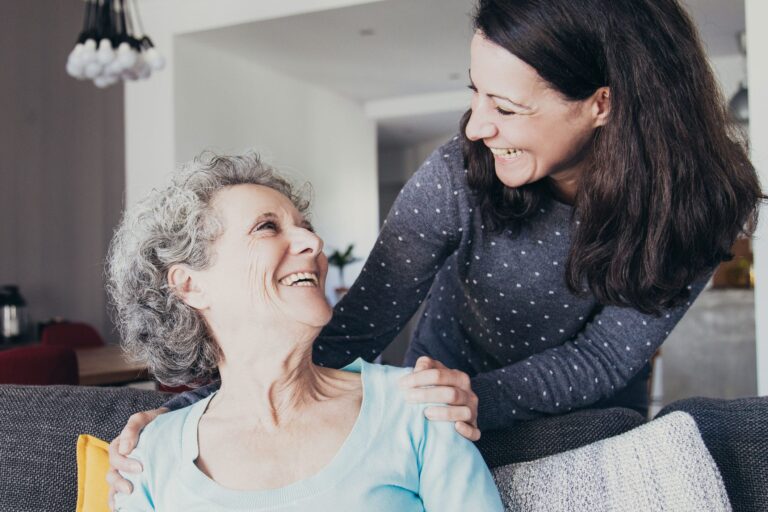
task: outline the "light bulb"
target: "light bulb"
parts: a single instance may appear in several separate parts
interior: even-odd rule
[[[142,60],[140,65],[138,66],[137,73],[139,80],[143,80],[149,78],[152,72],[152,69],[150,65],[146,60]]]
[[[123,80],[129,80],[134,81],[138,79],[138,75],[137,74],[133,68],[127,68],[129,69],[124,69],[120,75]]]
[[[105,88],[116,83],[118,79],[116,77],[108,76],[99,76],[93,79],[94,84],[99,88]]]
[[[86,65],[92,61],[96,60],[96,44],[95,40],[91,39],[87,39],[83,45],[83,49],[80,55],[83,65]]]
[[[83,45],[78,42],[68,56],[66,66],[66,70],[69,75],[75,78],[82,79],[84,78],[84,67],[82,59]]]
[[[98,48],[97,55],[97,59],[103,66],[111,62],[115,59],[115,53],[112,47],[110,40],[106,38],[102,38],[100,42]]]
[[[123,69],[127,69],[132,67],[135,63],[138,55],[136,51],[126,42],[122,42],[119,46],[117,52],[117,59],[120,63]]]
[[[165,66],[165,59],[153,46],[146,51],[146,59],[149,64],[153,70],[162,70]]]
[[[151,74],[151,68],[145,59],[144,53],[138,53],[136,61],[133,67],[125,71],[129,71],[131,75],[135,77],[134,80],[139,80],[148,78]]]
[[[79,63],[81,59],[84,47],[82,43],[77,43],[72,50],[68,56],[68,62],[72,61],[76,63]]]
[[[66,65],[66,70],[69,75],[75,78],[80,79],[85,79],[84,71],[84,67],[81,62],[77,59],[68,59]]]
[[[123,67],[119,60],[117,58],[105,66],[103,73],[106,76],[119,76],[123,70]]]
[[[98,61],[91,61],[86,64],[84,68],[84,75],[89,79],[93,79],[100,75],[103,67]]]

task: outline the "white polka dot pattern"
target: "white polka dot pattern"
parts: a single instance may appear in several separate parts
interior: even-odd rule
[[[425,300],[426,305],[405,360],[408,365],[424,354],[471,375],[473,389],[479,395],[481,428],[499,428],[521,419],[564,412],[593,403],[621,389],[650,358],[688,306],[666,312],[658,318],[630,309],[599,305],[589,293],[573,294],[564,283],[572,223],[572,208],[551,200],[517,237],[507,230],[500,233],[487,229],[467,183],[458,141],[452,141],[435,152],[402,189],[358,280],[337,307],[332,321],[323,331],[316,344],[315,359],[326,365],[339,367],[358,355],[370,360],[381,352]],[[692,297],[699,293],[704,282],[692,285]]]

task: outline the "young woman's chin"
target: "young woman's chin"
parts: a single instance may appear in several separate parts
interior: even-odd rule
[[[523,153],[522,155],[511,158],[507,158],[494,156],[495,170],[496,175],[501,182],[507,187],[512,188],[516,188],[536,180],[534,163],[532,158],[529,154]]]

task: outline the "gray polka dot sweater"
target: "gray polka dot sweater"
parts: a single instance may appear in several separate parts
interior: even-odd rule
[[[573,208],[553,200],[515,237],[509,232],[495,234],[486,229],[466,178],[458,137],[433,153],[403,188],[387,218],[378,239],[357,281],[335,308],[334,317],[315,343],[314,359],[321,364],[340,368],[360,356],[370,361],[384,350],[423,302],[427,301],[405,359],[411,366],[420,355],[427,355],[471,375],[473,391],[479,396],[479,424],[482,429],[504,428],[513,422],[587,406],[618,392],[646,363],[684,313],[688,305],[652,317],[633,309],[599,305],[591,295],[576,296],[567,289],[564,276]],[[179,407],[207,393],[203,389],[195,395],[180,396],[169,405]],[[698,293],[706,280],[693,285],[692,297]]]
[[[567,289],[564,276],[573,208],[552,200],[516,238],[509,232],[494,234],[486,230],[478,207],[468,186],[459,143],[456,138],[433,153],[401,191],[358,280],[336,308],[332,323],[324,330],[315,347],[315,360],[338,367],[358,356],[370,359],[382,352],[423,301],[427,303],[414,334],[405,361],[411,366],[420,355],[428,355],[472,376],[472,386],[480,401],[480,428],[501,428],[515,421],[589,405],[618,391],[644,366],[686,310],[687,306],[652,317],[628,308],[602,307],[591,295],[575,296]]]

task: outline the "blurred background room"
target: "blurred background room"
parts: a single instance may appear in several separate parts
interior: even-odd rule
[[[43,345],[70,347],[78,359],[73,383],[111,385],[150,380],[146,370],[121,358],[104,291],[104,264],[108,243],[125,205],[134,203],[178,165],[205,149],[229,154],[255,148],[264,159],[296,180],[313,183],[313,224],[325,240],[327,252],[352,250],[342,278],[338,268],[330,269],[327,290],[331,302],[354,281],[400,188],[433,150],[455,135],[471,94],[466,88],[473,0],[130,0],[133,32],[150,36],[155,52],[143,76],[109,81],[77,80],[67,60],[87,22],[84,0],[5,0],[0,5],[2,76],[0,84],[0,305],[3,313],[0,352]],[[724,264],[655,358],[652,393],[654,410],[681,398],[696,396],[730,398],[768,394],[768,221],[766,213],[754,239],[737,242],[732,261]],[[762,0],[684,0],[697,25],[731,111],[751,149],[765,188],[768,183],[768,70],[764,65],[768,44],[766,7]],[[411,324],[382,356],[385,363],[400,364],[412,328]],[[0,382],[12,382],[9,372],[0,365]],[[45,370],[55,377],[57,359]]]

